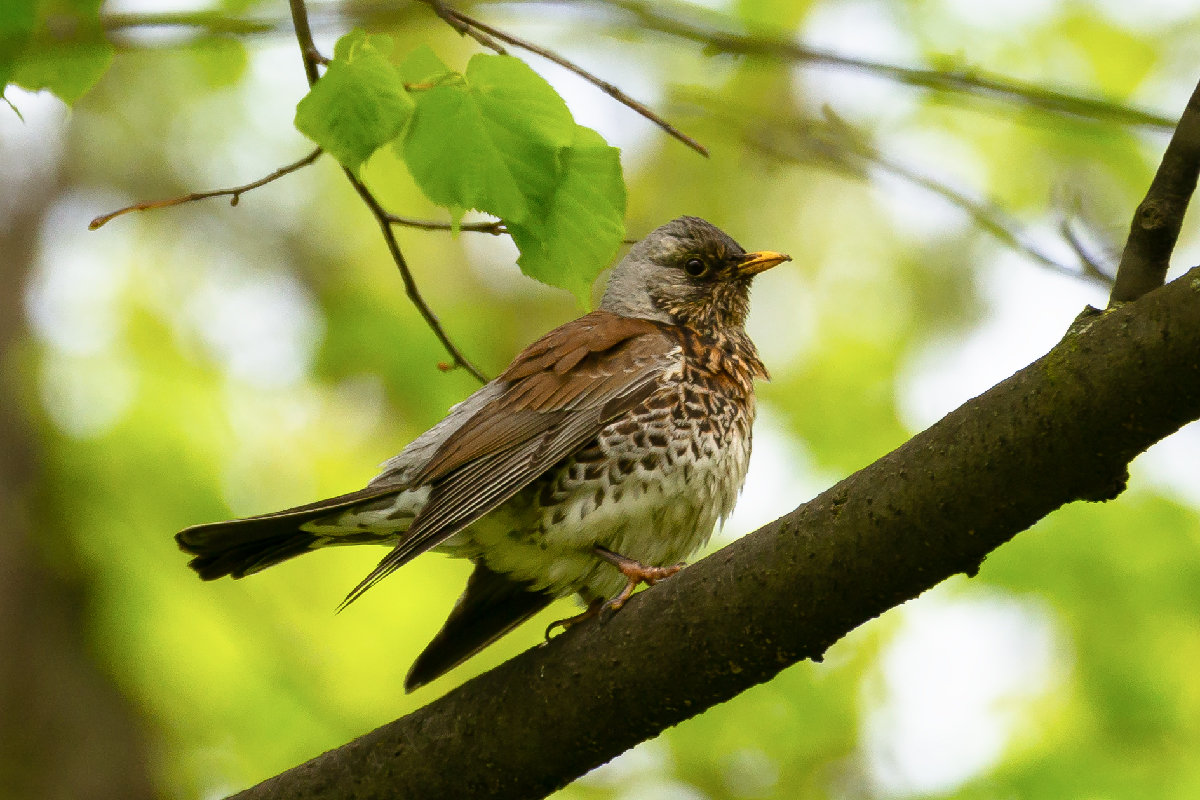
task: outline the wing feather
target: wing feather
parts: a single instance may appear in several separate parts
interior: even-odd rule
[[[413,484],[430,483],[433,487],[428,500],[408,530],[408,534],[346,598],[343,607],[413,557],[437,546],[523,489],[555,464],[587,444],[612,420],[634,409],[662,386],[662,378],[680,359],[679,343],[661,326],[651,321],[624,318],[605,312],[595,312],[550,333],[519,356],[499,380],[510,383],[447,438],[413,479]]]

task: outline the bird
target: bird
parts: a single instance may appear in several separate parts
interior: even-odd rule
[[[732,511],[748,468],[755,411],[754,381],[770,377],[745,329],[752,279],[791,257],[774,251],[747,251],[714,224],[686,215],[659,227],[635,244],[613,269],[598,309],[548,332],[516,356],[504,372],[452,407],[443,419],[382,465],[380,473],[361,490],[268,514],[186,528],[175,537],[200,579],[240,578],[305,553],[333,545],[382,544],[392,548],[344,600],[339,611],[392,572],[428,550],[468,559],[475,565],[464,590],[439,632],[413,663],[404,683],[408,693],[438,678],[561,597],[577,595],[587,611],[560,621],[566,628],[609,609],[616,612],[639,585],[655,583],[676,573]]]

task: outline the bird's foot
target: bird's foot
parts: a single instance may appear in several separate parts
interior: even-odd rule
[[[628,582],[618,595],[603,604],[603,610],[617,611],[625,604],[640,583],[652,585],[679,572],[686,564],[680,563],[665,567],[650,566],[597,545],[593,549],[596,554],[616,567],[626,578]]]
[[[599,599],[592,600],[584,611],[576,615],[552,622],[546,629],[544,636],[548,642],[555,629],[561,627],[565,630],[607,611],[616,612],[625,604],[640,584],[652,585],[679,572],[686,564],[680,563],[665,567],[649,566],[596,544],[593,549],[596,554],[616,567],[627,578],[627,583],[617,595],[606,602]]]
[[[584,611],[576,615],[566,618],[554,621],[546,628],[545,635],[545,640],[549,641],[555,628],[561,626],[565,631],[578,624],[598,615],[603,607],[603,601],[599,599],[594,599]]]

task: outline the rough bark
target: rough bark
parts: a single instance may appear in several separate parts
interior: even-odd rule
[[[1187,208],[1200,176],[1200,84],[1198,84],[1182,114],[1145,198],[1135,211],[1110,298],[1110,305],[1133,300],[1162,284],[1168,271],[1170,259],[1179,235]]]
[[[1050,353],[810,502],[640,595],[608,621],[579,626],[542,647],[534,648],[405,717],[237,795],[240,800],[330,798],[540,797],[649,737],[771,677],[802,658],[816,658],[848,631],[961,571],[972,575],[989,552],[1067,502],[1112,499],[1124,488],[1127,464],[1134,456],[1200,415],[1200,272],[1200,267],[1166,286],[1106,312],[1086,311]]]

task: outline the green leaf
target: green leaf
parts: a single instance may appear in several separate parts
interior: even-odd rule
[[[32,91],[47,89],[69,105],[73,104],[97,83],[111,65],[114,50],[108,43],[84,45],[49,45],[35,40],[34,45],[28,50],[15,69],[12,77],[14,83]]]
[[[508,131],[530,136],[554,148],[569,146],[576,137],[576,126],[572,116],[564,101],[550,85],[524,62],[514,57],[477,54],[470,59],[465,76],[481,109],[486,115],[503,123]]]
[[[449,74],[455,74],[433,52],[426,44],[417,48],[400,64],[398,71],[405,83],[414,84],[433,82]]]
[[[559,171],[558,151],[572,142],[575,124],[564,102],[546,82],[519,59],[507,56],[475,55],[469,63],[463,84],[445,84],[416,94],[416,110],[402,144],[402,154],[416,182],[430,199],[460,214],[463,209],[478,209],[512,221],[523,221],[542,206],[552,195]],[[414,63],[413,74],[428,74],[429,64],[422,73]]]
[[[0,0],[0,88],[8,83],[17,62],[36,26],[36,16],[32,4],[18,0]]]
[[[42,2],[36,4],[19,0],[0,0],[0,80],[9,81],[31,91],[48,90],[71,105],[98,82],[111,64],[114,48],[104,37],[99,20],[100,0],[69,0],[65,2]],[[70,31],[70,37],[62,38],[55,31]]]
[[[518,263],[524,273],[540,281],[570,290],[585,306],[590,296],[590,288],[599,272],[609,263],[623,240],[626,196],[618,149],[608,145],[596,131],[577,125],[573,146],[563,152],[562,175],[544,211],[535,218],[523,223],[509,222],[508,228],[521,253]]]
[[[376,149],[399,136],[413,109],[413,101],[405,90],[399,73],[387,58],[393,45],[387,36],[369,36],[356,29],[340,39],[335,46],[335,56],[325,73],[298,105],[295,121],[296,128],[320,145],[346,167],[356,170]]]

